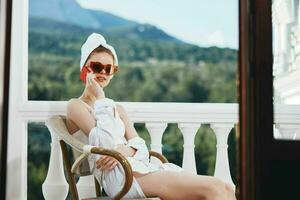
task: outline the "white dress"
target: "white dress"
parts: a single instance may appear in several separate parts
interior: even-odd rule
[[[136,154],[132,157],[126,157],[131,165],[133,171],[145,174],[157,171],[167,170],[168,171],[175,171],[180,172],[184,170],[180,167],[171,163],[150,163],[148,150],[144,141],[139,137],[137,137],[127,141],[125,137],[125,126],[122,120],[116,111],[116,105],[113,100],[107,98],[95,101],[94,109],[89,106],[89,105],[82,101],[90,110],[94,114],[97,124],[91,131],[88,138],[80,129],[72,135],[84,143],[88,143],[91,145],[110,149],[114,149],[116,145],[121,144],[132,146],[137,149]],[[109,197],[114,197],[122,188],[124,181],[124,172],[122,167],[119,163],[112,171],[102,171],[96,168],[95,163],[100,157],[100,155],[93,154],[88,158],[91,171],[102,186]],[[137,181],[133,177],[133,183],[131,188],[124,198],[144,198],[146,197]]]

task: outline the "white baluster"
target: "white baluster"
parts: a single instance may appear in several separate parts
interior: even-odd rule
[[[7,173],[6,186],[7,188],[6,199],[17,199],[15,200],[23,199],[27,199],[27,167],[27,163],[28,159],[27,154],[28,141],[27,126],[27,122],[19,117],[14,117],[16,118],[11,117],[9,123],[9,129],[7,153],[8,153],[7,162]]]
[[[183,162],[182,167],[186,170],[195,174],[197,174],[195,158],[194,146],[195,147],[194,143],[194,139],[197,132],[201,125],[197,123],[180,123],[179,122],[178,127],[181,131],[183,135],[184,141],[184,147]]]
[[[292,140],[296,139],[297,127],[298,129],[299,125],[291,124],[276,124],[276,127],[279,131],[281,135],[281,139],[286,140]]]
[[[151,139],[151,150],[155,151],[159,153],[162,153],[162,137],[165,130],[167,126],[167,123],[146,123],[146,127],[149,132]]]
[[[295,138],[293,139],[297,140],[300,140],[300,128],[298,127],[296,131]]]
[[[211,124],[210,126],[213,130],[216,136],[217,142],[216,149],[217,147],[216,164],[215,169],[214,176],[217,177],[231,185],[234,189],[236,187],[235,186],[232,180],[230,172],[228,156],[228,152],[227,150],[228,146],[227,144],[228,136],[232,128],[233,128],[233,124],[219,124],[215,123],[217,124]]]
[[[77,181],[77,186],[79,199],[83,199],[87,198],[96,197],[95,185],[94,176],[92,175],[88,175],[90,176],[82,176],[80,177],[78,183]]]
[[[50,132],[51,136],[51,151],[49,165],[47,176],[43,184],[42,185],[42,191],[45,199],[48,200],[65,200],[67,196],[69,188],[68,184],[65,178],[62,160],[62,154],[58,139],[58,136],[54,133],[56,132],[52,131],[51,127],[47,125],[47,121],[46,124]]]
[[[276,127],[276,124],[274,124],[273,127],[273,135],[274,139],[280,140],[282,137],[281,133],[279,131]]]
[[[151,139],[151,150],[155,151],[159,153],[162,153],[162,137],[165,130],[168,124],[166,123],[146,123],[146,127],[149,132]],[[153,157],[151,157],[151,162],[154,163],[158,163],[160,162],[157,158]]]

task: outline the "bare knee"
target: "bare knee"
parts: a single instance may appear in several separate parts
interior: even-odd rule
[[[233,187],[227,183],[225,183],[225,192],[228,196],[228,199],[235,200],[236,199],[235,195],[235,191]]]
[[[213,178],[210,186],[208,191],[208,195],[209,195],[207,199],[211,199],[216,200],[221,199],[223,191],[225,190],[225,186],[224,181],[223,183],[220,179],[216,178]]]
[[[224,182],[217,178],[213,177],[212,178],[209,184],[205,193],[201,195],[204,195],[204,199],[219,200],[234,200],[234,191],[232,187],[228,184]]]

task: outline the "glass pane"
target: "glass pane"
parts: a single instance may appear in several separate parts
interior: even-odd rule
[[[299,22],[299,0],[289,1],[272,0],[273,44],[273,48],[274,62],[273,66],[274,86],[274,109],[275,113],[274,134],[274,138],[284,140],[294,140],[300,138],[299,128],[300,100],[300,61]]]
[[[128,1],[120,0],[50,0],[46,1],[34,0],[29,0],[29,70],[28,95],[30,100],[66,100],[79,97],[84,90],[85,86],[80,79],[80,52],[81,46],[89,35],[94,32],[101,33],[109,44],[115,47],[119,61],[119,70],[104,90],[106,96],[116,101],[141,102],[163,102],[224,103],[236,105],[236,81],[238,42],[238,0],[220,1],[216,0],[202,1],[191,0],[185,1],[175,1],[171,0],[159,1],[132,0]],[[206,122],[198,131],[195,138],[195,160],[198,174],[213,175],[216,161],[216,135]],[[177,124],[169,124],[162,138],[163,147],[162,151],[171,162],[181,165],[183,161],[183,136]],[[228,143],[229,160],[232,179],[236,182],[236,149],[237,140],[235,127],[230,132]],[[146,141],[149,147],[150,138],[144,124],[135,124],[137,131]],[[41,161],[48,167],[48,161],[44,157]],[[38,180],[30,179],[29,186]],[[44,137],[40,141],[47,142]],[[33,191],[31,185],[28,192]],[[45,177],[45,171],[41,172]]]
[[[238,30],[237,1],[222,2],[214,1],[177,1],[143,1],[139,3],[128,1],[45,1],[29,0],[29,7],[29,95],[29,100],[67,100],[71,98],[80,96],[84,88],[79,76],[80,47],[90,33],[97,32],[104,35],[108,43],[115,47],[119,58],[119,71],[105,90],[106,96],[120,101],[181,102],[236,102],[236,86],[235,82],[237,62]],[[225,17],[220,18],[214,13],[226,13]],[[180,16],[177,11],[181,10]]]

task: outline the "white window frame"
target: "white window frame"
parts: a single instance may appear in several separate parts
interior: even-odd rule
[[[22,115],[23,113],[19,110],[30,102],[28,100],[28,0],[13,0],[12,7],[12,16],[11,49],[10,83],[9,92],[10,90],[9,99],[9,109],[8,132],[7,163],[7,170],[6,199],[27,199],[27,120]]]
[[[44,121],[49,115],[60,114],[65,114],[66,101],[28,101],[28,48],[29,0],[13,0],[12,13],[11,57],[10,81],[8,139],[7,160],[7,178],[6,191],[7,199],[22,200],[27,199],[27,142],[28,144],[27,125],[29,121]],[[128,109],[129,116],[133,122],[146,122],[150,124],[161,123],[177,123],[184,131],[186,135],[196,134],[193,131],[195,124],[207,123],[220,125],[223,127],[213,126],[220,130],[230,124],[235,124],[238,119],[238,104],[206,104],[184,103],[138,103],[122,102]],[[188,139],[185,145],[184,155],[191,155],[194,147],[193,139]],[[195,168],[195,164],[191,165],[187,163],[195,163],[194,157],[185,156],[183,163],[186,163],[187,167],[191,166]],[[153,145],[153,148],[162,148],[159,139],[158,143]],[[223,156],[227,163],[229,159]],[[230,173],[225,176],[230,178]],[[220,159],[220,163],[224,162]],[[219,174],[218,171],[214,174]],[[175,112],[173,108],[176,108]]]

